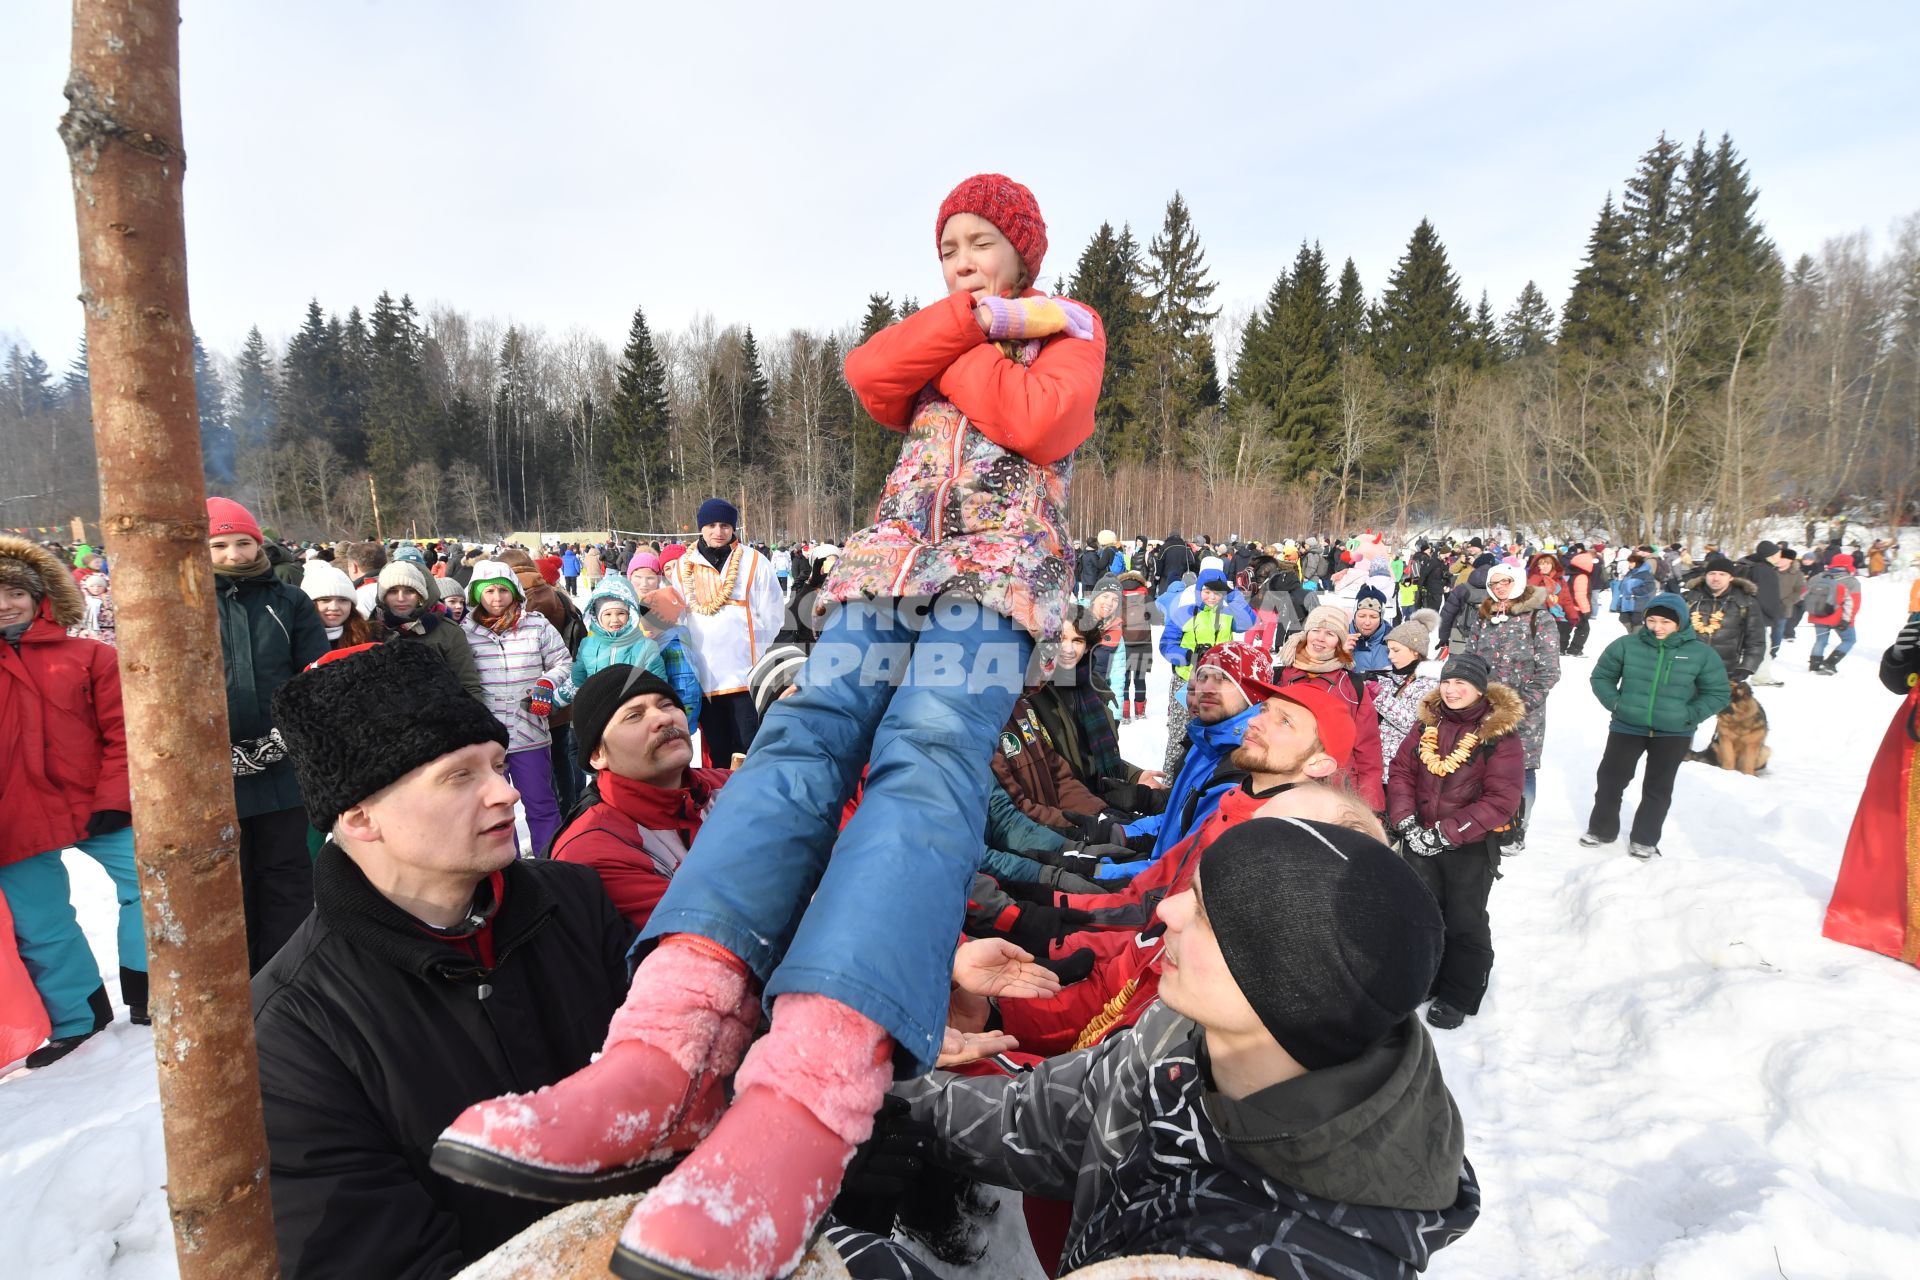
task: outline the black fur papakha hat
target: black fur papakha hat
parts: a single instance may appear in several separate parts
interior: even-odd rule
[[[330,830],[340,814],[424,764],[468,746],[486,742],[509,745],[508,731],[483,704],[468,694],[442,658],[422,644],[402,641],[369,646],[318,662],[283,685],[272,700],[275,723],[289,750],[312,826],[324,833]]]

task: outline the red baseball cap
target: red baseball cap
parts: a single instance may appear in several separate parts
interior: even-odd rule
[[[1281,698],[1307,709],[1314,718],[1321,746],[1343,772],[1349,767],[1356,735],[1354,711],[1341,696],[1310,681],[1298,681],[1284,687],[1272,689],[1268,696]]]

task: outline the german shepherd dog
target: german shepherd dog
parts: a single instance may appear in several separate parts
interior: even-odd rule
[[[1687,760],[1713,764],[1751,776],[1763,769],[1770,759],[1770,749],[1766,744],[1768,721],[1764,709],[1754,696],[1748,681],[1741,680],[1732,682],[1732,696],[1728,707],[1718,714],[1715,734],[1707,749],[1688,753]]]

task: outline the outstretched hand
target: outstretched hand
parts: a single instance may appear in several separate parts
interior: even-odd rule
[[[956,950],[951,976],[955,985],[971,995],[995,998],[1038,998],[1058,993],[1061,985],[1059,977],[1050,970],[1036,963],[1033,955],[1005,938],[990,937],[970,940]]]
[[[941,1048],[935,1063],[936,1069],[947,1069],[1017,1049],[1019,1044],[1016,1038],[1003,1032],[965,1032],[949,1027],[945,1031]]]

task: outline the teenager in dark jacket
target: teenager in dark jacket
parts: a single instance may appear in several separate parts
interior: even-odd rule
[[[1524,781],[1524,750],[1517,733],[1525,713],[1519,694],[1491,680],[1487,661],[1478,654],[1459,654],[1446,662],[1439,687],[1420,709],[1421,732],[1406,736],[1388,778],[1389,820],[1402,837],[1412,865],[1438,902],[1445,921],[1445,948],[1427,1016],[1429,1025],[1450,1030],[1480,1010],[1494,958],[1487,901],[1499,865],[1499,832],[1509,828],[1521,810]]]
[[[274,706],[316,824],[332,836],[315,861],[313,914],[253,982],[253,1007],[281,1274],[287,1277],[379,1276],[434,1280],[451,1275],[546,1212],[546,1206],[458,1184],[429,1167],[435,1137],[466,1105],[504,1091],[529,1092],[584,1066],[601,1044],[626,988],[625,956],[632,934],[587,868],[515,858],[513,789],[503,772],[507,732],[423,646],[403,644],[341,652],[284,687]]]
[[[312,601],[302,590],[278,580],[262,552],[260,528],[250,513],[236,501],[208,498],[209,545],[216,581],[215,595],[224,668],[237,812],[240,822],[240,859],[250,971],[256,972],[298,928],[312,907],[312,862],[307,843],[308,817],[295,773],[274,733],[272,699],[281,686],[329,650],[328,636]]]
[[[392,560],[378,575],[379,606],[378,619],[385,642],[420,642],[445,662],[467,694],[484,703],[486,694],[477,667],[472,646],[458,622],[433,610],[439,594],[435,581],[412,560]]]
[[[1154,1253],[1213,1260],[1272,1277],[1330,1276],[1406,1280],[1470,1227],[1479,1214],[1480,1190],[1464,1154],[1464,1129],[1426,1034],[1412,1014],[1437,972],[1443,924],[1416,876],[1378,840],[1343,827],[1288,818],[1258,818],[1231,828],[1209,847],[1193,888],[1160,904],[1166,934],[1158,1000],[1128,1033],[1014,1076],[936,1074],[894,1088],[910,1107],[905,1123],[931,1129],[931,1161],[983,1181],[1073,1204],[1060,1275],[1108,1259]],[[894,1242],[835,1226],[827,1234],[860,1280],[922,1280],[938,1274]],[[1289,920],[1326,922],[1314,931],[1285,927]]]
[[[1640,803],[1631,826],[1629,853],[1641,860],[1659,856],[1658,843],[1671,800],[1674,780],[1697,726],[1729,705],[1731,691],[1721,658],[1694,633],[1687,604],[1678,594],[1657,594],[1646,609],[1643,627],[1612,642],[1599,658],[1589,682],[1597,699],[1613,714],[1607,744],[1597,771],[1595,801],[1580,845],[1597,848],[1618,839],[1621,800],[1643,753],[1647,758]]]
[[[0,894],[12,912],[14,940],[50,1022],[50,1041],[26,1056],[33,1069],[54,1063],[113,1020],[96,960],[74,913],[62,850],[75,846],[101,865],[113,880],[119,905],[117,936],[121,990],[136,1024],[147,1022],[147,966],[130,812],[127,750],[116,652],[103,642],[67,634],[85,614],[81,594],[61,560],[28,540],[0,535]]]

